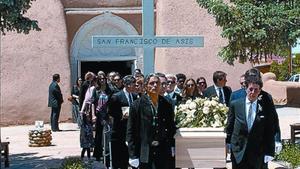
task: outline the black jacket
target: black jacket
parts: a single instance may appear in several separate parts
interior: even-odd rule
[[[228,118],[226,131],[227,135],[226,142],[231,144],[231,148],[233,156],[238,164],[242,161],[243,157],[245,156],[248,163],[256,166],[255,168],[259,169],[263,162],[265,155],[274,156],[275,145],[274,136],[275,131],[274,124],[274,113],[271,112],[272,107],[266,102],[262,99],[258,100],[256,116],[251,129],[249,133],[247,127],[245,98],[241,98],[232,102],[230,105],[229,116]]]
[[[214,85],[213,85],[209,87],[203,92],[204,97],[210,98],[212,97],[216,97],[217,95],[217,93],[215,89]],[[230,96],[232,92],[231,88],[227,86],[224,86],[223,89],[225,100],[226,105],[229,106],[229,104]]]
[[[56,107],[56,108],[60,106],[63,102],[63,97],[59,86],[57,82],[56,81],[52,81],[52,82],[49,87],[48,103],[48,107]]]
[[[108,114],[112,117],[113,117],[112,136],[112,140],[116,140],[117,139],[125,142],[126,140],[126,133],[127,123],[127,119],[122,119],[123,115],[122,111],[122,107],[129,106],[130,106],[127,99],[125,94],[123,90],[122,90],[118,92],[114,94],[113,94],[109,100],[108,105]],[[134,101],[137,97],[136,95],[132,94],[133,98]]]
[[[127,136],[129,156],[131,159],[139,158],[141,162],[145,163],[149,163],[149,151],[151,142],[154,140],[153,136],[156,131],[153,130],[153,122],[152,105],[149,100],[147,95],[142,95],[140,98],[133,102],[132,106],[130,107],[128,123],[127,130]],[[174,112],[172,108],[172,104],[170,104],[163,96],[159,96],[157,112],[158,126],[158,132],[156,136],[156,140],[169,146],[171,146],[174,134],[175,134],[176,130],[174,119]]]

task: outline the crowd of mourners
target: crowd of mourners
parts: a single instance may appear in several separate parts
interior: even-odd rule
[[[144,76],[139,69],[135,69],[133,75],[127,75],[123,77],[117,72],[111,72],[107,74],[100,70],[96,75],[92,72],[86,72],[84,79],[78,78],[72,89],[71,96],[67,99],[72,102],[72,118],[80,129],[80,145],[82,149],[81,155],[82,159],[86,152],[89,159],[91,155],[93,149],[93,155],[98,161],[102,160],[109,164],[110,157],[103,157],[103,152],[111,154],[112,169],[128,169],[128,167],[146,169],[175,169],[175,144],[174,135],[176,131],[176,125],[174,119],[175,106],[197,97],[208,98],[217,96],[220,103],[226,104],[229,108],[226,130],[226,137],[227,151],[231,153],[232,167],[240,169],[257,169],[268,168],[267,163],[274,158],[275,149],[280,143],[280,132],[277,113],[270,94],[262,90],[263,85],[259,70],[252,68],[245,72],[240,78],[241,89],[233,92],[230,87],[226,86],[226,73],[222,71],[217,71],[212,74],[213,85],[207,86],[206,80],[203,76],[196,79],[186,77],[183,73],[173,74],[154,73]],[[104,139],[110,142],[111,146],[102,143]],[[51,127],[54,120],[51,114]],[[58,79],[53,76],[53,82]],[[59,128],[54,125],[54,131]],[[51,84],[49,88],[49,98],[50,94]],[[52,108],[52,114],[56,110]]]

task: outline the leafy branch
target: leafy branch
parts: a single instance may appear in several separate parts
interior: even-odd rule
[[[222,31],[221,36],[228,39],[228,44],[219,51],[219,56],[225,61],[230,64],[234,64],[235,59],[242,63],[249,61],[253,63],[257,63],[264,59],[271,58],[275,55],[280,56],[288,56],[290,51],[290,46],[295,44],[298,36],[300,38],[300,0],[276,0],[278,1],[270,0],[232,0],[228,3],[226,3],[222,0],[197,0],[197,1],[201,7],[207,9],[208,13],[212,14],[216,20],[216,25],[222,27]]]
[[[35,30],[40,31],[41,29],[39,28],[38,23],[36,20],[32,20],[29,18],[24,16],[24,15],[31,6],[33,0],[0,0],[0,31],[4,34],[9,31],[15,31],[18,33],[23,33],[28,34],[30,30]]]

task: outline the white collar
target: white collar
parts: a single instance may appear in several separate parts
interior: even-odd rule
[[[169,95],[170,97],[174,97],[173,96],[175,93],[174,89],[173,91],[169,93],[165,92],[165,96]]]
[[[223,87],[219,87],[214,84],[214,87],[216,91],[220,88],[222,91],[223,89]]]
[[[255,101],[251,102],[248,98],[247,96],[246,98],[246,104],[251,104],[252,103],[254,105],[258,104],[257,103],[257,98]]]

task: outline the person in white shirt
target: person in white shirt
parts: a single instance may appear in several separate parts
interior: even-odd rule
[[[230,145],[231,153],[232,169],[261,169],[265,163],[273,159],[275,151],[275,143],[274,139],[275,131],[274,122],[274,113],[272,113],[270,104],[262,99],[261,90],[263,84],[260,78],[255,76],[251,76],[246,79],[246,96],[231,102],[230,105],[229,113],[226,130],[227,136],[226,143]]]

